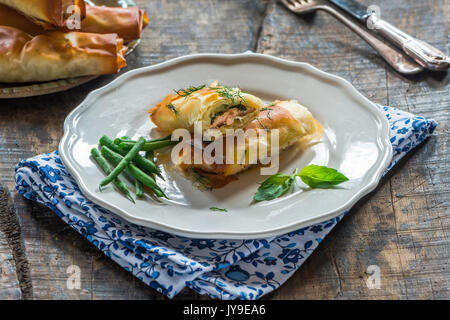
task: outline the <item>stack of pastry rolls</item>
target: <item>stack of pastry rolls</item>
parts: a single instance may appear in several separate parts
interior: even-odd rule
[[[0,0],[0,82],[40,82],[79,76],[111,74],[115,73],[126,66],[125,53],[127,49],[125,43],[140,38],[143,30],[148,25],[148,18],[145,11],[136,7],[123,8],[119,7],[89,6],[82,0]]]
[[[178,94],[170,94],[161,102],[149,110],[151,120],[164,134],[171,133],[178,137],[177,129],[184,129],[192,133],[200,130],[203,135],[202,143],[196,143],[192,141],[184,141],[176,151],[178,167],[186,172],[193,171],[209,179],[213,187],[221,187],[237,174],[258,163],[264,162],[260,156],[259,149],[264,149],[267,155],[278,156],[281,151],[297,143],[300,147],[320,139],[323,132],[322,126],[312,115],[308,109],[300,104],[296,100],[282,101],[277,100],[265,106],[261,99],[249,93],[245,93],[237,88],[226,88],[214,83],[188,95],[182,93]],[[205,156],[205,152],[219,135],[223,149],[219,157],[215,148],[213,157]],[[244,139],[240,140],[232,136],[243,132]],[[197,152],[203,155],[196,158]],[[271,135],[275,130],[277,135]],[[258,155],[255,160],[255,150]]]

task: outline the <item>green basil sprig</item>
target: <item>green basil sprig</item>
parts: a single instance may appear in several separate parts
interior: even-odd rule
[[[346,176],[334,169],[325,166],[309,165],[301,170],[300,172],[296,169],[292,175],[287,175],[282,173],[278,173],[271,176],[262,183],[258,189],[254,197],[254,201],[269,201],[280,197],[288,192],[294,182],[296,177],[298,177],[311,188],[329,188],[349,180]]]

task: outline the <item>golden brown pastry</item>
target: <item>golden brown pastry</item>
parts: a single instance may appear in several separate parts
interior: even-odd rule
[[[59,30],[84,32],[105,34],[110,33],[117,33],[125,42],[132,40],[139,39],[143,30],[148,24],[148,18],[146,12],[136,7],[123,8],[119,7],[86,6],[86,18],[81,23],[81,28],[78,30],[68,30],[60,27]],[[42,34],[48,31],[41,26],[35,23],[23,15],[14,10],[9,7],[0,4],[0,25],[14,27],[19,29],[31,35],[35,35]],[[57,30],[59,28],[53,27]]]
[[[244,129],[246,134],[253,129],[255,133],[260,132],[266,132],[266,134],[247,135],[243,143],[238,145],[237,140],[234,143],[234,152],[230,161],[226,151],[228,145],[224,142],[223,158],[218,162],[209,162],[204,160],[200,163],[194,163],[194,152],[205,152],[206,143],[201,150],[195,147],[191,147],[191,152],[181,152],[178,164],[180,168],[186,171],[192,169],[210,179],[217,181],[236,174],[250,167],[250,166],[262,159],[250,158],[251,153],[249,149],[253,147],[254,152],[263,146],[267,151],[267,155],[278,155],[281,151],[298,142],[306,143],[311,141],[320,139],[323,132],[322,126],[316,121],[306,107],[302,106],[295,100],[289,101],[276,101],[272,104],[264,108],[256,119],[248,124]],[[276,128],[278,131],[278,143],[277,150],[272,150],[272,142],[270,132]]]
[[[219,86],[215,83],[208,86],[194,87],[180,90],[175,94],[170,94],[160,103],[156,107],[149,110],[153,123],[157,125],[160,130],[167,132],[172,132],[177,129],[183,128],[193,132],[197,122],[201,128],[202,132],[212,129],[216,129],[225,134],[227,129],[238,129],[244,127],[255,118],[263,106],[263,102],[256,96],[243,92],[237,88],[230,88]]]
[[[42,27],[26,17],[15,10],[5,5],[0,4],[0,25],[3,26],[13,27],[21,30],[31,35],[36,35],[41,34],[46,32]]]
[[[65,33],[61,32],[50,32],[33,37],[22,31],[15,28],[0,26],[0,82],[34,82],[89,75],[99,75],[116,73],[127,64],[124,55],[126,50],[121,39],[115,34],[96,34],[76,32]]]
[[[80,18],[84,19],[86,12],[86,8],[84,0],[0,0],[0,4],[5,5],[19,12],[28,17],[36,23],[47,29],[51,29],[53,26],[60,27],[66,26],[66,20],[72,16],[73,12],[70,7],[74,5],[80,9]]]
[[[102,33],[117,33],[125,41],[139,39],[143,30],[148,24],[148,17],[145,11],[136,7],[130,7],[126,8],[116,7],[92,6],[87,6],[86,18],[81,23],[81,32]]]

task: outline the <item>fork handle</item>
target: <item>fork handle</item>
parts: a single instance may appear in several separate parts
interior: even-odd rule
[[[444,53],[432,46],[405,33],[386,21],[379,18],[373,13],[369,18],[376,32],[378,33],[398,46],[403,49],[404,52],[415,60],[420,65],[428,69],[437,71],[442,70],[447,70],[450,66],[450,57],[446,56]]]
[[[415,62],[408,59],[398,50],[386,44],[367,31],[360,25],[356,23],[330,6],[327,5],[324,5],[317,7],[331,14],[339,20],[357,34],[377,51],[385,60],[393,68],[400,73],[405,74],[415,74],[423,70],[423,68]]]

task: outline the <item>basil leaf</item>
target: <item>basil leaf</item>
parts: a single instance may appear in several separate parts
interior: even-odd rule
[[[286,175],[281,173],[276,173],[278,174],[273,175],[267,179],[261,184],[256,193],[254,197],[254,201],[266,201],[275,199],[281,196],[287,192],[290,188],[292,184],[295,179],[295,176]]]
[[[346,176],[334,169],[323,166],[313,165],[309,165],[301,170],[297,175],[307,185],[312,188],[329,188],[336,185],[349,180]]]
[[[266,201],[278,198],[285,194],[291,187],[297,176],[306,184],[312,188],[329,188],[333,186],[349,180],[348,178],[341,173],[334,169],[323,166],[309,165],[298,172],[297,168],[292,175],[288,175],[280,173],[271,176],[262,183],[258,189],[254,197],[254,201]]]

